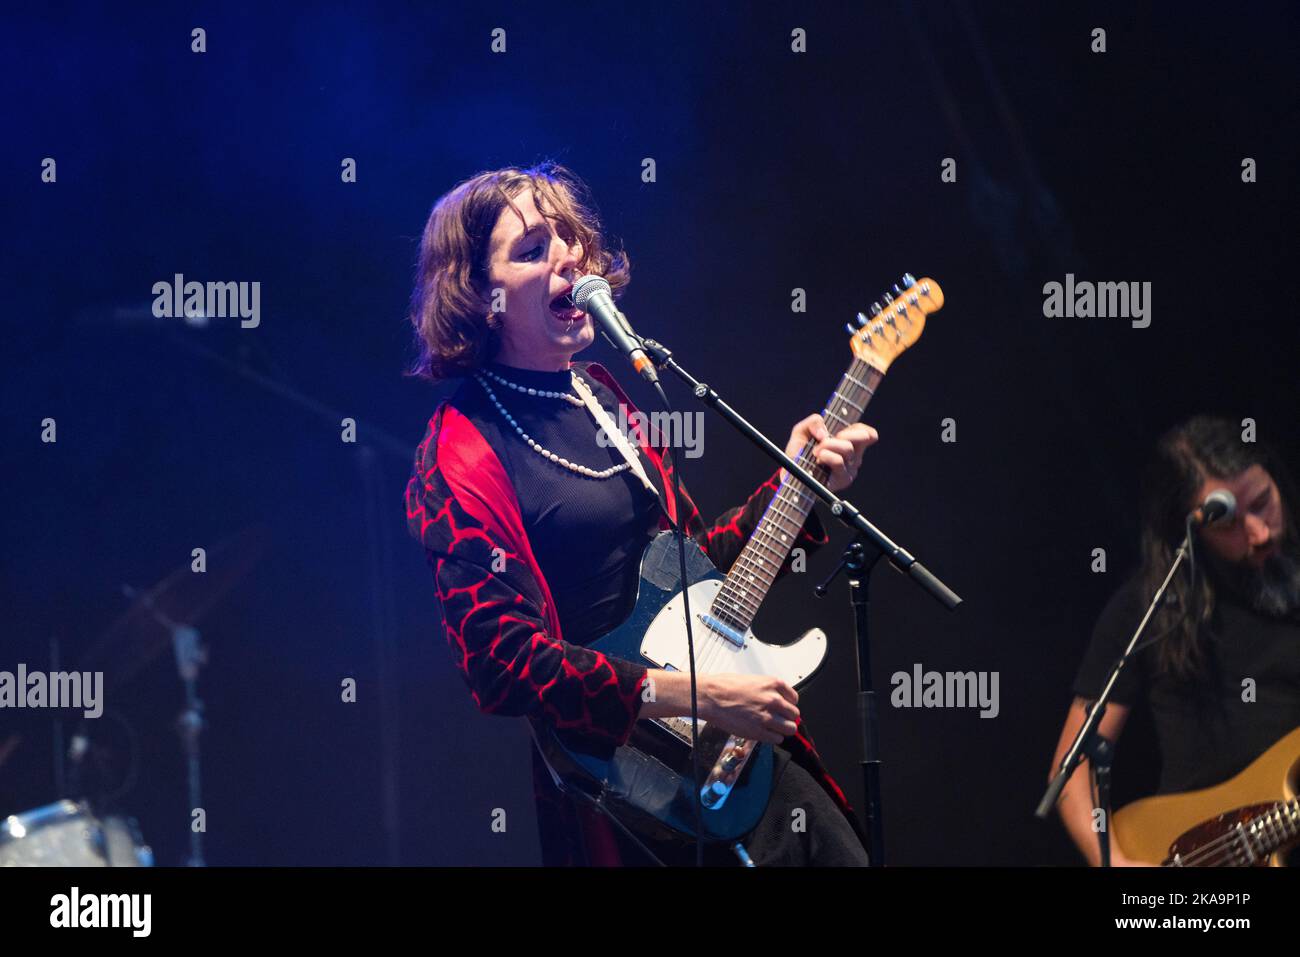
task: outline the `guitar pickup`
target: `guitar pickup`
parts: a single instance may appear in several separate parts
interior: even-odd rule
[[[697,617],[704,625],[739,648],[743,648],[745,644],[743,635],[735,629],[709,614],[701,613]]]

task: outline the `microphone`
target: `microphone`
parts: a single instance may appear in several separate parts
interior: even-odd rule
[[[628,322],[613,301],[611,288],[604,278],[593,275],[587,275],[579,278],[574,284],[571,294],[577,307],[591,316],[600,327],[606,338],[614,348],[625,356],[642,378],[654,386],[658,383],[657,373],[653,364],[638,342]]]
[[[1219,520],[1229,521],[1235,516],[1237,504],[1235,497],[1231,492],[1225,489],[1216,489],[1209,494],[1201,505],[1194,509],[1189,517],[1194,527],[1199,528],[1207,526]]]

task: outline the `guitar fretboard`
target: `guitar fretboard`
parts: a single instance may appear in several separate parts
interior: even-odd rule
[[[789,554],[817,497],[792,476],[787,476],[765,512],[755,531],[732,567],[711,608],[713,617],[743,634],[749,628],[760,605]],[[846,426],[858,422],[883,377],[883,373],[855,357],[821,414],[830,434],[834,435]],[[831,471],[812,460],[815,442],[809,441],[794,458],[823,485]]]

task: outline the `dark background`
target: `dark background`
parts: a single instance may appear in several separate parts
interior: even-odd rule
[[[215,864],[536,863],[523,723],[478,716],[444,649],[424,556],[405,532],[401,496],[413,449],[441,393],[402,374],[412,355],[405,314],[419,234],[434,199],[477,170],[555,157],[585,177],[634,266],[624,311],[777,440],[824,402],[850,358],[842,325],[906,270],[941,281],[948,304],[894,368],[867,418],[883,435],[853,493],[866,512],[967,599],[953,614],[883,567],[872,587],[877,688],[918,661],[927,669],[999,671],[1001,712],[883,709],[887,843],[892,864],[1068,864],[1078,860],[1059,825],[1032,819],[1090,625],[1136,557],[1136,469],[1160,431],[1194,411],[1255,418],[1260,436],[1294,452],[1297,338],[1289,299],[1297,142],[1294,5],[945,4],[881,3],[810,12],[795,4],[619,8],[332,6],[308,12],[223,4],[8,12],[0,43],[5,85],[4,426],[3,670],[49,668],[50,638],[59,637],[65,668],[96,647],[109,653],[110,711],[93,729],[105,759],[102,802],[136,816],[162,864],[183,860],[188,822],[182,762],[171,726],[182,699],[161,631],[113,625],[129,606],[121,585],[150,586],[208,548],[210,577],[223,568],[222,541],[257,539],[257,563],[197,621],[212,654],[201,683],[210,727],[204,738],[208,860]],[[857,804],[850,618],[843,590],[821,602],[810,594],[848,537],[837,530],[832,544],[774,590],[756,631],[778,642],[819,624],[832,636],[831,663],[801,702],[824,755]],[[197,329],[148,316],[153,282],[186,278],[262,282],[261,327]],[[0,815],[62,797],[51,769],[51,714],[4,711],[0,737],[18,745],[0,771]],[[687,483],[710,515],[742,500],[771,467],[716,419],[708,420],[704,459],[685,461]],[[1070,272],[1081,280],[1152,282],[1153,321],[1043,318],[1043,285]],[[1153,785],[1151,742],[1139,725],[1126,735],[1116,776],[1119,803]],[[587,353],[629,379],[603,341]],[[340,442],[341,417],[358,419],[360,443]],[[58,420],[58,444],[39,442],[42,418]],[[44,156],[58,160],[58,184],[39,181]],[[807,289],[808,313],[791,314],[791,288]],[[358,160],[358,183],[340,182],[342,157]],[[808,53],[790,52],[791,28],[807,29]],[[192,27],[207,29],[207,53],[190,53]],[[340,703],[340,681],[356,678],[358,703]],[[489,52],[491,29],[507,29],[507,53]],[[1090,53],[1092,28],[1106,28],[1108,52]],[[958,182],[940,182],[942,158],[957,159]],[[507,810],[507,833],[490,832],[491,809]],[[1095,547],[1107,549],[1107,574],[1089,571]],[[1258,183],[1240,181],[1245,156],[1257,159]],[[640,181],[642,158],[657,160],[657,183]],[[939,441],[945,417],[957,420],[957,443]]]

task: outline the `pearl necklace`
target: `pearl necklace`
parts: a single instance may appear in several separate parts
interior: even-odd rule
[[[561,399],[574,406],[584,406],[584,401],[578,397],[566,392],[558,392],[525,387],[505,379],[488,369],[481,369],[482,373],[488,376],[497,382],[520,393],[540,397]],[[488,389],[490,395],[492,390]]]
[[[631,467],[630,463],[626,462],[601,470],[597,470],[572,462],[544,448],[527,434],[515,419],[501,403],[492,389],[482,376],[476,374],[476,379],[487,393],[489,399],[522,439],[536,452],[552,462],[583,476],[598,479],[607,479]],[[485,369],[481,371],[493,379],[521,393],[550,398],[560,398],[578,406],[585,406],[584,400],[567,393],[521,387]],[[571,381],[578,379],[575,373],[571,372]],[[634,448],[634,454],[640,454]]]

